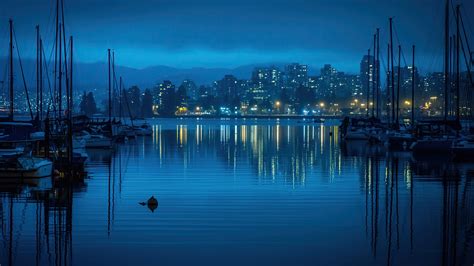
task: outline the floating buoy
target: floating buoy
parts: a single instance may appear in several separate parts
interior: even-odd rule
[[[149,205],[156,205],[157,207],[158,203],[158,202],[156,198],[155,199],[153,195],[152,198],[151,196],[149,200],[148,198],[147,205],[151,206]]]
[[[139,202],[140,205],[144,206],[146,205],[153,213],[156,208],[157,210],[158,204],[158,200],[153,196],[151,197],[146,201],[148,202]]]

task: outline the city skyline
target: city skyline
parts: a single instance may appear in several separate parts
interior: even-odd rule
[[[76,62],[106,62],[106,48],[115,48],[117,55],[117,64],[142,69],[151,66],[162,65],[180,68],[202,67],[209,68],[233,68],[243,65],[282,62],[300,62],[314,67],[329,63],[346,72],[354,73],[358,72],[359,56],[371,45],[371,38],[376,28],[381,28],[381,38],[383,45],[387,42],[388,17],[395,17],[396,39],[408,50],[413,43],[418,46],[421,73],[442,69],[442,1],[399,1],[395,4],[387,1],[357,1],[341,0],[333,3],[325,2],[307,3],[300,1],[290,3],[283,1],[263,2],[256,4],[246,1],[237,4],[233,2],[204,1],[198,4],[188,1],[135,1],[133,7],[125,1],[116,1],[109,5],[103,0],[100,4],[93,1],[69,1],[65,7],[67,26],[66,31],[74,34],[76,41]],[[52,5],[38,1],[25,0],[15,1],[8,0],[0,2],[0,22],[4,20],[4,27],[0,26],[0,56],[6,56],[8,18],[14,18],[17,36],[25,57],[32,58],[33,51],[28,44],[34,42],[34,26],[39,23],[46,40],[52,39]],[[461,1],[467,15],[474,8],[474,4],[467,1]]]
[[[184,115],[237,115],[268,114],[279,115],[283,114],[304,115],[310,114],[329,115],[365,115],[369,106],[369,111],[386,113],[387,93],[386,83],[378,84],[380,94],[376,97],[375,85],[372,77],[374,57],[365,55],[361,57],[359,74],[352,74],[341,71],[329,64],[322,66],[318,75],[310,75],[307,65],[296,63],[289,64],[282,67],[271,66],[255,67],[248,76],[239,78],[231,74],[226,74],[216,79],[210,84],[200,84],[191,79],[172,81],[164,79],[157,82],[152,86],[140,87],[132,84],[123,88],[126,96],[118,96],[118,87],[113,90],[113,115],[119,115],[119,102],[126,103],[122,107],[125,116],[141,117]],[[444,98],[442,90],[444,82],[442,72],[434,72],[422,76],[415,67],[415,93],[416,111],[428,116],[440,115],[442,108],[440,99]],[[107,110],[107,95],[99,88],[90,88],[76,92],[76,111],[90,116]],[[400,111],[408,116],[411,106],[412,66],[400,67]],[[466,89],[466,74],[462,72],[462,91]],[[21,93],[15,95],[21,103],[25,96]],[[395,87],[398,87],[398,70],[395,74]],[[27,110],[28,106],[24,105],[21,109]],[[370,84],[368,97],[367,84]],[[90,107],[87,102],[94,102]],[[462,100],[463,107],[466,102]],[[381,79],[386,77],[382,74]]]
[[[372,94],[374,85],[372,75],[374,57],[370,56],[368,61],[366,55],[362,55],[360,60],[358,73],[351,73],[343,71],[331,64],[325,64],[316,69],[312,69],[307,64],[293,63],[282,65],[268,65],[254,66],[248,74],[237,75],[233,73],[226,73],[216,77],[209,82],[205,83],[198,82],[192,78],[184,78],[171,80],[165,77],[156,77],[155,81],[145,86],[132,83],[123,86],[125,90],[135,88],[143,92],[151,90],[155,98],[160,92],[155,90],[165,84],[165,88],[172,88],[176,93],[181,86],[185,86],[186,97],[195,101],[202,97],[198,91],[202,89],[206,89],[206,94],[212,95],[217,98],[224,98],[231,95],[247,102],[252,99],[258,102],[268,101],[273,103],[280,100],[280,94],[282,90],[287,90],[288,96],[294,101],[293,96],[299,87],[310,90],[314,98],[319,101],[340,103],[345,102],[346,107],[355,99],[359,99],[360,104],[365,102],[368,80],[367,73],[370,68],[370,90]],[[416,66],[416,91],[417,97],[424,96],[423,102],[433,96],[442,96],[443,80],[443,72],[420,73]],[[405,99],[409,98],[408,94],[411,89],[411,65],[401,65],[401,93]],[[85,86],[76,91],[75,95],[79,96],[86,92],[94,92],[95,96],[99,98],[99,104],[102,105],[102,99],[107,97],[107,91],[102,89],[103,86]],[[381,72],[379,91],[383,93],[387,93],[386,74]],[[23,103],[24,93],[23,88],[17,88],[17,95],[19,103]],[[397,84],[398,70],[398,64],[395,64],[395,84]],[[1,96],[7,92],[3,91],[0,98],[7,98]],[[378,63],[376,67],[381,67]]]

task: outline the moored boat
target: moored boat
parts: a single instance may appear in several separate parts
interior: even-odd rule
[[[112,140],[109,138],[105,136],[97,134],[92,134],[87,138],[86,139],[86,148],[111,148],[112,146]]]
[[[409,132],[405,132],[395,131],[393,132],[389,132],[387,135],[387,143],[389,148],[393,150],[408,150],[411,146],[416,140],[415,136],[411,133]]]
[[[451,153],[453,145],[456,139],[456,130],[462,129],[458,121],[423,121],[418,123],[416,128],[415,133],[417,139],[411,146],[412,151],[417,154],[426,154],[433,155],[440,154],[445,155]]]
[[[454,141],[452,148],[452,152],[456,160],[474,160],[474,138],[470,137],[461,137]]]
[[[153,134],[153,130],[151,126],[147,123],[143,124],[139,126],[136,126],[133,128],[136,135],[139,136],[151,136]]]
[[[447,136],[443,136],[438,138],[428,137],[418,140],[412,144],[411,148],[413,153],[420,154],[426,154],[433,155],[440,154],[444,155],[450,153],[455,139]]]
[[[112,144],[112,139],[101,134],[96,133],[92,133],[92,134],[86,131],[82,131],[82,132],[77,133],[74,138],[76,139],[76,143],[78,143],[84,141],[85,143],[85,148],[111,148],[113,143]]]
[[[21,156],[19,157],[2,157],[0,160],[0,178],[39,178],[51,176],[53,168],[53,164],[50,160],[42,158],[31,156]]]

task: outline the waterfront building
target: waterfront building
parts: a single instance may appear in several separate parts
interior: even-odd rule
[[[300,86],[308,87],[308,81],[309,83],[308,74],[308,66],[297,63],[293,63],[286,66],[285,69],[286,84],[285,84],[287,88],[294,90]]]

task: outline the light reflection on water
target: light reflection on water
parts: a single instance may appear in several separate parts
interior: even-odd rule
[[[336,125],[304,124],[289,121],[193,120],[163,120],[153,121],[154,134],[150,137],[141,137],[120,146],[114,151],[89,151],[88,178],[70,185],[56,184],[53,188],[44,190],[22,184],[0,184],[1,244],[0,264],[5,265],[87,265],[91,264],[140,265],[159,264],[268,265],[471,265],[473,261],[474,220],[471,213],[474,200],[471,185],[474,168],[472,164],[451,164],[433,161],[415,162],[408,153],[389,154],[383,147],[370,146],[365,143],[340,143]],[[159,200],[159,207],[153,212],[138,204],[153,195]]]

